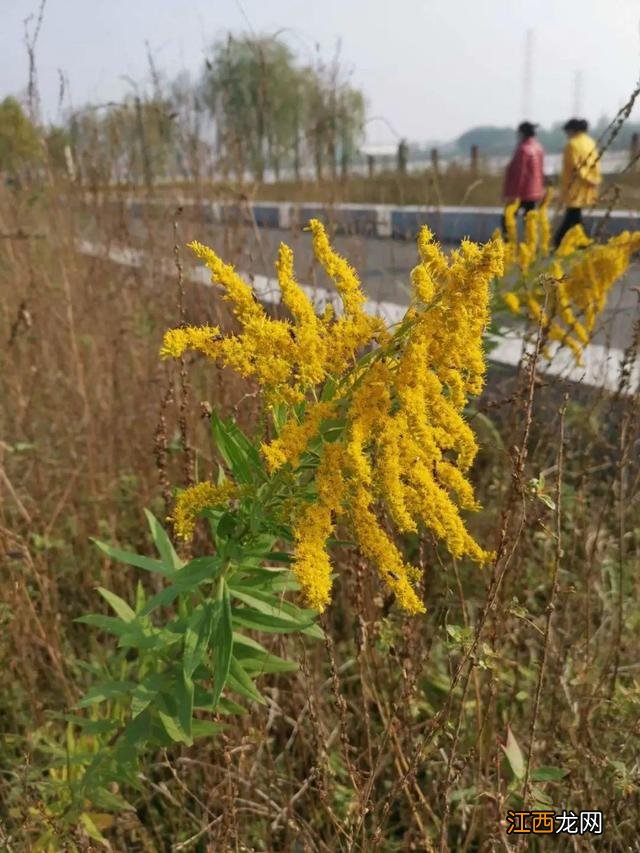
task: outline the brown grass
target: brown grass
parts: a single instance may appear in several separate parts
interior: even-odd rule
[[[295,643],[286,651],[302,663],[298,675],[262,679],[270,708],[253,709],[218,740],[148,756],[142,793],[128,792],[136,808],[104,830],[115,850],[401,851],[405,850],[515,850],[505,828],[506,810],[545,792],[556,810],[603,809],[606,829],[604,844],[585,836],[580,849],[633,849],[640,813],[637,748],[640,689],[637,676],[640,424],[637,399],[541,385],[535,358],[514,375],[491,372],[488,389],[471,421],[483,446],[473,474],[485,510],[471,522],[481,541],[499,547],[494,572],[454,563],[428,537],[405,544],[423,567],[427,617],[408,619],[398,612],[366,565],[346,549],[341,555],[337,598],[326,621],[329,643]],[[257,428],[260,414],[250,387],[196,359],[186,364],[188,383],[156,357],[163,330],[179,320],[177,277],[159,271],[172,258],[174,205],[134,233],[123,212],[87,207],[68,189],[0,198],[0,233],[24,236],[0,239],[0,556],[3,571],[0,648],[6,676],[0,707],[4,739],[0,785],[0,840],[8,850],[27,850],[49,823],[61,849],[88,849],[86,834],[47,816],[48,767],[65,734],[59,715],[80,695],[88,678],[81,662],[98,666],[110,655],[111,641],[71,620],[100,606],[94,588],[99,583],[131,596],[139,577],[101,558],[88,539],[93,536],[150,552],[141,507],[165,514],[156,456],[173,486],[185,482],[185,432],[201,477],[212,465],[201,402],[236,413],[246,428]],[[73,241],[88,233],[108,243],[145,245],[149,263],[135,270],[76,254]],[[211,289],[185,283],[185,319],[228,323],[228,317]],[[502,750],[510,727],[530,763],[527,780],[513,777]],[[528,481],[544,471],[556,511],[534,496]],[[206,239],[206,225],[179,220],[179,240]],[[562,781],[539,783],[535,772],[546,765],[567,771]]]

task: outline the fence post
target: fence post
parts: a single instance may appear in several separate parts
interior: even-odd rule
[[[141,153],[144,183],[147,189],[151,190],[153,182],[153,176],[146,137],[140,97],[136,96],[135,101],[135,107]]]
[[[373,179],[375,170],[375,159],[374,155],[368,153],[367,157],[367,161],[368,177]]]
[[[471,172],[474,176],[478,174],[479,155],[478,146],[474,144],[471,146],[470,155],[470,168]]]
[[[400,175],[405,175],[407,170],[408,150],[407,140],[401,139],[398,145],[397,154],[397,170]]]
[[[432,148],[430,152],[430,156],[431,164],[433,172],[437,175],[439,170],[439,153],[437,148]]]
[[[631,138],[630,150],[630,154],[629,161],[630,165],[635,163],[640,156],[640,134],[637,132],[633,132]]]

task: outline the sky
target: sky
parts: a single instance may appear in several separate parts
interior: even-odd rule
[[[612,116],[625,101],[640,76],[640,0],[321,0],[47,0],[36,54],[39,86],[44,117],[53,122],[59,115],[60,71],[68,81],[65,106],[118,100],[133,91],[131,80],[144,84],[149,78],[145,45],[147,41],[158,67],[170,78],[185,69],[197,78],[211,42],[229,32],[280,33],[303,62],[311,62],[318,53],[329,61],[339,49],[342,66],[354,85],[364,91],[368,105],[367,141],[371,144],[390,144],[400,135],[412,141],[449,140],[472,126],[490,124],[514,126],[524,118],[545,124],[565,119],[577,111],[594,122],[604,114]],[[39,0],[0,0],[0,96],[24,93],[29,75],[24,39],[24,18],[37,12]],[[532,30],[530,115],[523,114],[526,103],[524,81],[526,30]]]

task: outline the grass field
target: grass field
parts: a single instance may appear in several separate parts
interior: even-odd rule
[[[164,331],[183,322],[238,328],[216,289],[181,282],[161,269],[175,256],[184,265],[188,239],[206,242],[205,223],[174,221],[172,205],[133,234],[127,217],[87,206],[72,187],[55,187],[0,195],[0,558],[2,569],[0,653],[5,675],[0,702],[0,846],[9,851],[112,849],[116,851],[209,850],[303,851],[515,850],[506,817],[509,809],[603,810],[606,836],[559,837],[557,849],[634,850],[640,817],[638,619],[640,532],[640,421],[637,395],[584,392],[539,374],[540,350],[507,374],[494,371],[481,397],[472,399],[464,413],[480,449],[469,475],[482,510],[464,517],[471,534],[499,555],[485,568],[450,555],[433,532],[398,534],[396,540],[422,573],[416,591],[427,613],[407,615],[346,534],[335,546],[336,583],[333,604],[319,619],[326,639],[258,633],[268,649],[299,664],[297,671],[261,675],[259,685],[267,705],[243,700],[246,713],[228,716],[224,732],[198,740],[146,749],[137,786],[114,782],[108,791],[125,797],[132,807],[83,803],[83,820],[73,815],[68,792],[100,740],[99,734],[83,734],[65,718],[99,672],[130,663],[112,636],[73,620],[89,612],[108,612],[95,587],[106,587],[132,602],[139,586],[148,597],[162,589],[159,577],[120,565],[97,550],[92,537],[147,555],[154,549],[142,514],[145,506],[164,521],[173,504],[173,490],[218,470],[209,427],[210,409],[235,418],[250,437],[261,436],[268,413],[257,383],[191,353],[176,364],[158,359]],[[331,188],[312,185],[199,188],[204,196],[243,193],[256,198],[393,203],[496,204],[500,182],[459,172],[436,182],[430,174],[351,181]],[[73,246],[88,230],[106,245],[145,244],[150,266],[135,270],[79,255]],[[178,545],[181,556],[200,556],[209,546],[201,529],[190,547]],[[233,230],[229,230],[224,261],[237,262]],[[622,206],[637,198],[635,177],[623,189]],[[629,360],[638,358],[638,313]],[[545,849],[544,839],[530,839],[532,849]]]
[[[154,188],[154,193],[167,194],[178,192],[208,199],[233,199],[244,197],[257,201],[316,201],[324,204],[353,203],[406,205],[443,205],[502,206],[502,176],[480,170],[476,175],[460,165],[453,164],[436,174],[432,169],[400,175],[395,172],[384,172],[373,177],[353,176],[340,181],[284,181],[260,184],[248,182],[244,184],[202,181],[197,187],[186,183],[160,184]],[[605,176],[598,206],[606,207],[614,201],[616,209],[638,209],[640,205],[640,181],[638,171],[631,170],[621,174]]]

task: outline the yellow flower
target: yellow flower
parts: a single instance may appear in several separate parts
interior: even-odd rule
[[[295,542],[293,570],[301,587],[305,600],[310,607],[322,612],[330,602],[331,585],[331,564],[326,548],[326,543],[335,526],[334,518],[339,516],[346,488],[343,472],[345,466],[344,457],[344,445],[340,442],[324,445],[323,455],[316,474],[317,499],[312,503],[303,506],[302,510],[298,513],[294,523],[294,536]]]
[[[313,386],[322,382],[326,374],[327,344],[324,327],[311,302],[295,280],[293,270],[293,252],[289,247],[281,243],[276,267],[284,304],[288,307],[296,323],[293,335],[297,346],[296,361],[300,385]]]
[[[488,321],[491,281],[504,275],[507,247],[499,236],[482,247],[465,239],[448,259],[425,227],[418,237],[420,261],[412,273],[413,296],[405,318],[391,336],[381,320],[364,313],[365,298],[353,268],[333,250],[321,223],[310,221],[315,255],[337,287],[343,310],[336,318],[331,310],[319,317],[294,276],[292,251],[282,244],[276,266],[283,300],[291,320],[271,320],[253,298],[250,288],[207,247],[193,244],[231,300],[241,328],[237,334],[223,335],[208,326],[173,330],[165,336],[163,356],[179,356],[188,348],[199,350],[246,377],[255,376],[269,402],[304,403],[304,407],[285,409],[287,419],[278,437],[260,449],[272,474],[288,463],[292,469],[288,476],[303,487],[304,498],[297,497],[284,511],[293,515],[294,570],[308,604],[321,611],[330,602],[331,566],[326,544],[340,518],[347,518],[363,553],[372,561],[402,607],[415,614],[425,609],[413,586],[421,572],[407,563],[376,514],[386,508],[398,531],[432,530],[453,554],[484,562],[492,557],[469,535],[459,511],[478,508],[467,473],[477,452],[477,442],[463,414],[469,395],[481,392],[486,369],[482,340]],[[230,496],[211,484],[202,484],[179,495],[175,512],[176,526],[181,536],[191,536],[198,511]],[[300,459],[312,442],[320,457],[314,475],[311,463],[300,469]],[[342,434],[322,432],[323,422],[339,415]],[[323,383],[331,377],[331,400],[318,399]],[[358,360],[364,348],[375,344],[365,358]]]
[[[237,495],[237,487],[229,481],[217,485],[210,481],[204,481],[179,492],[177,496],[172,517],[173,525],[177,536],[185,540],[190,540],[194,534],[196,518],[203,509],[223,506],[231,499]]]
[[[249,320],[264,317],[264,310],[255,297],[252,288],[242,280],[231,265],[225,264],[212,249],[196,241],[192,241],[188,246],[205,264],[211,270],[213,283],[219,283],[225,289],[224,298],[233,303],[233,310],[236,317],[244,324]]]
[[[381,319],[366,314],[363,309],[366,299],[361,289],[359,280],[356,273],[346,260],[336,253],[332,248],[323,225],[319,220],[312,219],[308,225],[312,233],[314,254],[326,273],[333,281],[340,296],[343,307],[343,316],[334,320],[332,312],[324,319],[324,326],[329,336],[327,347],[327,371],[333,375],[338,375],[345,371],[354,360],[356,353],[375,340],[383,341],[388,337],[384,323]]]
[[[532,257],[535,257],[538,247],[539,225],[539,212],[534,209],[527,212],[525,216],[525,242],[530,252]]]
[[[589,246],[592,242],[587,236],[582,225],[579,224],[574,226],[566,232],[555,253],[557,257],[561,258],[566,257],[572,254],[579,248],[583,248]]]
[[[205,325],[198,327],[189,326],[168,330],[164,335],[163,344],[160,352],[161,358],[178,358],[188,350],[196,350],[215,358],[216,348],[216,342],[221,338],[219,328]]]
[[[383,530],[370,506],[370,495],[360,486],[352,498],[350,508],[352,521],[357,540],[364,555],[373,561],[387,586],[393,591],[401,607],[408,612],[414,614],[425,612],[426,609],[413,588],[410,579],[413,573],[405,564],[399,551]]]
[[[289,462],[295,469],[299,463],[299,458],[306,449],[310,440],[318,434],[322,422],[331,417],[335,410],[336,403],[332,401],[320,401],[307,407],[302,421],[289,420],[285,425],[280,436],[268,444],[262,444],[261,449],[270,471],[274,472]]]
[[[519,315],[521,306],[519,297],[514,292],[508,291],[503,294],[503,300],[508,309],[515,315]]]
[[[545,194],[544,198],[539,210],[539,216],[538,220],[539,226],[539,242],[540,252],[543,257],[547,257],[550,253],[551,237],[551,226],[549,214],[549,206],[553,196],[553,192],[550,188]]]
[[[516,215],[520,205],[520,200],[517,199],[506,205],[504,210],[505,228],[507,236],[507,241],[513,245],[517,244],[517,224]]]

